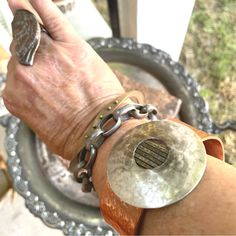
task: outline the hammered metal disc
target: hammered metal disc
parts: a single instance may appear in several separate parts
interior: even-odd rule
[[[115,145],[109,157],[107,168],[108,180],[111,187],[115,194],[119,196],[124,202],[137,207],[146,208],[158,208],[166,206],[176,202],[182,199],[195,188],[203,176],[206,166],[206,152],[203,144],[199,137],[189,128],[178,123],[168,120],[163,120],[143,124],[135,128],[121,138]]]
[[[24,65],[33,65],[34,56],[37,50],[40,43],[41,34],[41,30],[40,25],[37,20],[35,16],[30,12],[26,10],[22,9],[15,11],[15,13],[14,18],[12,24],[12,26],[13,38],[16,44],[15,48],[16,52],[16,55],[20,63]]]

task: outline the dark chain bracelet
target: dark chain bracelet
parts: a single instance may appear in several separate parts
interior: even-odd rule
[[[92,172],[92,168],[96,159],[98,148],[103,144],[106,139],[114,133],[121,127],[123,123],[131,118],[140,119],[146,118],[152,121],[156,121],[158,112],[156,107],[152,105],[146,104],[148,105],[134,104],[129,104],[105,116],[98,124],[95,130],[87,140],[85,145],[74,160],[72,161],[69,169],[74,173],[74,175],[78,182],[82,184],[82,192],[91,192],[93,188],[92,180],[91,178]],[[105,130],[105,126],[112,121],[115,123],[109,128]]]

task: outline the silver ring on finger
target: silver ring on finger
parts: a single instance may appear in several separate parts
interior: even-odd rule
[[[50,36],[49,32],[46,30],[44,26],[37,21],[37,19],[34,14],[27,10],[23,9],[20,9],[15,12],[14,18],[12,23],[12,27],[13,39],[15,43],[15,54],[20,64],[28,66],[32,66],[34,61],[35,54],[39,46],[41,38],[41,33],[45,33],[49,36]]]

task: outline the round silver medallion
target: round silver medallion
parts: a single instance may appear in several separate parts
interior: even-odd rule
[[[136,207],[147,208],[158,208],[166,206],[181,200],[195,188],[203,176],[206,166],[206,152],[203,144],[199,136],[189,128],[178,123],[168,120],[149,122],[136,127],[120,139],[114,147],[110,155],[107,168],[108,180],[113,191],[119,197],[125,202]]]

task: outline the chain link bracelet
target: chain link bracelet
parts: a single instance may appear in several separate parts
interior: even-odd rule
[[[158,111],[156,107],[149,104],[145,105],[137,104],[128,104],[116,110],[112,113],[110,113],[103,117],[98,124],[97,127],[87,140],[85,145],[74,160],[71,163],[69,170],[74,173],[74,175],[77,181],[82,184],[82,192],[91,192],[93,188],[92,179],[91,180],[92,170],[93,166],[96,159],[98,149],[99,149],[106,139],[114,133],[121,127],[124,122],[132,118],[137,119],[143,119],[145,118],[151,120],[149,121],[154,121],[158,120],[157,115],[158,115]],[[112,121],[114,123],[107,129],[105,128],[108,123],[109,125]]]

